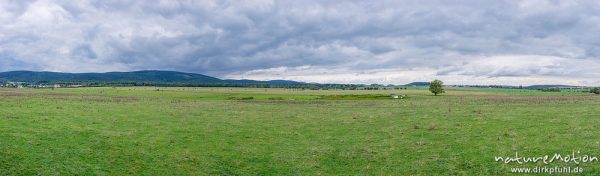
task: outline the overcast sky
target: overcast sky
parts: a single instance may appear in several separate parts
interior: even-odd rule
[[[75,72],[95,72],[149,70],[171,70],[205,74],[221,78],[266,80],[279,79],[326,83],[372,83],[395,84],[441,79],[450,84],[501,84],[508,85],[555,84],[600,85],[600,1],[491,0],[431,1],[426,0],[330,1],[267,1],[196,1],[100,0],[96,1],[50,0],[31,1],[23,0],[0,0],[0,71],[25,70]]]

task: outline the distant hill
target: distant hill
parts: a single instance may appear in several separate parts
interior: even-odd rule
[[[233,80],[229,79],[227,80],[223,80],[225,81],[234,83],[245,84],[307,84],[303,82],[292,81],[288,80],[275,80],[265,81],[247,80],[248,79],[240,80]]]
[[[19,82],[29,82],[52,81],[82,81],[105,82],[129,81],[134,82],[144,81],[151,82],[223,82],[220,79],[199,74],[168,71],[146,71],[124,72],[91,73],[70,73],[48,72],[18,71],[14,71],[10,72],[6,72],[0,73],[0,79],[2,79]]]
[[[6,80],[16,82],[153,82],[176,83],[225,83],[248,84],[302,84],[301,82],[282,80],[265,81],[243,80],[224,80],[217,78],[200,74],[169,71],[162,71],[149,70],[145,71],[123,72],[91,73],[71,73],[49,72],[21,71],[0,72],[0,80]]]
[[[407,86],[429,86],[430,84],[430,82],[413,82],[411,83],[405,85]]]
[[[580,86],[563,85],[533,85],[525,87],[527,89],[536,89],[553,88],[573,88],[582,87]]]

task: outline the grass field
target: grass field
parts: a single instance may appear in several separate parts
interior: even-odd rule
[[[493,160],[498,156],[514,156],[516,151],[522,156],[565,155],[579,150],[582,155],[600,156],[600,96],[574,92],[545,92],[503,89],[451,89],[441,96],[433,96],[424,89],[366,91],[259,89],[233,88],[159,88],[147,87],[125,88],[33,89],[0,89],[0,175],[510,175],[513,167],[559,166],[582,167],[586,175],[600,175],[600,162],[574,163],[555,162],[547,165],[542,163],[506,164]],[[386,97],[391,93],[408,96],[402,99],[393,99]]]

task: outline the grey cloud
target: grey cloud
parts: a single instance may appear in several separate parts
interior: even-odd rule
[[[529,55],[565,58],[561,63],[569,63],[571,59],[595,62],[600,56],[600,35],[595,35],[600,29],[600,4],[596,1],[479,1],[475,0],[453,1],[418,1],[414,0],[392,1],[272,1],[266,0],[244,1],[215,1],[209,0],[187,1],[120,1],[114,0],[88,1],[42,0],[38,1],[0,1],[0,22],[7,25],[0,26],[0,71],[30,69],[77,72],[98,71],[119,71],[149,69],[164,69],[203,73],[219,76],[272,68],[312,66],[327,68],[343,68],[357,73],[380,69],[397,69],[408,70],[418,68],[437,69],[437,75],[505,76],[514,77],[544,75],[573,76],[590,72],[595,74],[596,65],[583,66],[587,72],[571,72],[568,67],[576,65],[568,64],[553,66],[534,64],[536,58],[527,57],[523,58],[532,60],[528,66],[516,70],[491,66],[492,72],[469,68],[482,63],[487,58],[505,55]],[[69,68],[57,63],[75,64]]]
[[[461,64],[449,65],[439,68],[436,75],[441,76],[454,75],[458,75],[480,77],[515,77],[538,76],[547,76],[580,78],[584,77],[591,78],[599,74],[593,70],[600,68],[600,64],[594,61],[581,59],[572,59],[548,56],[530,55],[506,55],[502,56],[485,57],[477,58],[472,58],[467,62]]]

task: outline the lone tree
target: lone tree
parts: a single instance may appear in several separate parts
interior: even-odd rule
[[[436,97],[438,94],[445,93],[444,89],[443,88],[443,82],[439,80],[435,79],[437,80],[432,81],[430,84],[430,85],[429,89]]]
[[[591,88],[590,92],[596,94],[600,94],[600,88],[597,87],[592,89]]]

